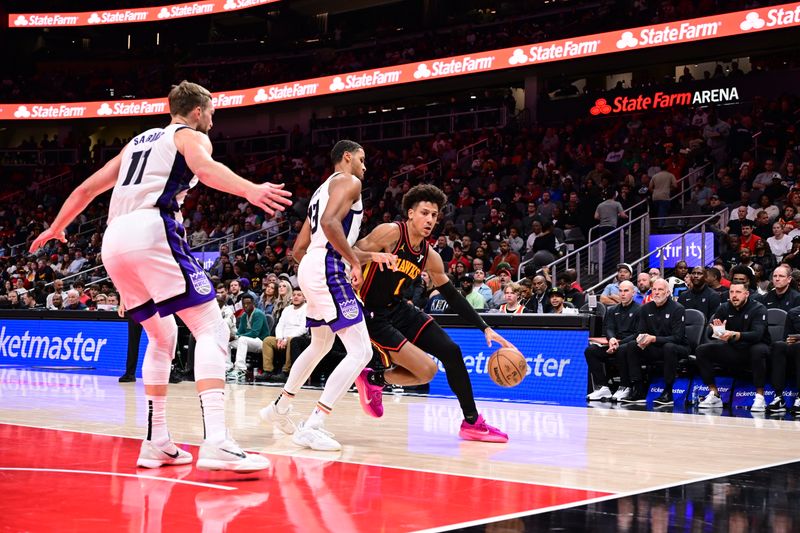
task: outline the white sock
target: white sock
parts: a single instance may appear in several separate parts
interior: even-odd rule
[[[325,405],[320,402],[318,402],[315,407],[305,424],[309,427],[319,428],[324,426],[325,420],[332,410],[331,408]]]
[[[281,392],[275,402],[276,410],[281,414],[287,414],[288,410],[295,395],[288,392],[284,388]]]
[[[170,439],[166,419],[166,410],[167,396],[158,396],[146,395],[148,406],[148,426],[147,439],[159,446],[166,444]]]
[[[199,394],[204,426],[204,440],[211,443],[219,443],[223,441],[227,438],[225,416],[224,389],[210,389]]]

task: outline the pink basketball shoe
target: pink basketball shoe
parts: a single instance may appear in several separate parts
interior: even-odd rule
[[[364,368],[354,382],[359,392],[360,403],[364,412],[370,416],[377,418],[382,417],[384,411],[382,403],[382,386],[372,385],[367,379],[372,370],[368,368]]]
[[[465,419],[461,425],[459,435],[462,439],[476,441],[503,443],[508,442],[508,435],[496,428],[486,423],[482,415],[480,415],[474,424],[469,424]]]

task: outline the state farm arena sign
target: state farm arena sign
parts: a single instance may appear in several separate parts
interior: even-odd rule
[[[81,12],[59,13],[12,13],[8,15],[9,28],[43,28],[89,26],[126,23],[137,23],[163,21],[172,19],[229,12],[273,3],[279,0],[209,0],[203,1],[152,7]]]
[[[217,108],[227,108],[271,103],[330,94],[343,93],[494,71],[606,54],[623,53],[635,50],[728,37],[783,28],[800,26],[800,2],[649,26],[533,44],[529,46],[508,48],[374,69],[245,89],[236,89],[214,94]],[[0,120],[54,119],[155,115],[168,112],[164,98],[131,101],[34,104],[0,103]],[[599,114],[624,111],[632,107],[642,109],[646,106],[683,105],[686,98],[701,99],[703,103],[714,103],[716,98],[731,98],[731,94],[718,93],[698,96],[681,92],[675,94],[643,95],[641,100],[619,102],[620,111],[614,111],[618,106],[616,100],[596,106]],[[226,0],[223,5],[242,5],[261,0]]]
[[[680,106],[739,103],[739,92],[736,86],[727,88],[707,89],[677,92],[657,91],[649,95],[641,94],[634,96],[620,95],[609,101],[605,98],[599,98],[589,110],[590,115],[603,115],[664,109]]]

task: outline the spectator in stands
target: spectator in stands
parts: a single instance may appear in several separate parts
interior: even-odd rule
[[[763,304],[767,309],[774,308],[782,309],[787,312],[791,309],[800,305],[800,293],[791,287],[792,276],[792,270],[788,265],[782,264],[774,268],[771,276],[773,288],[763,295],[755,297],[755,300]]]
[[[585,297],[582,291],[573,286],[573,279],[569,272],[561,272],[557,277],[557,286],[561,291],[566,302],[576,309],[580,309],[585,302]]]
[[[716,291],[710,288],[706,283],[706,270],[701,266],[697,266],[692,269],[689,279],[688,289],[680,293],[678,297],[678,303],[682,305],[685,309],[694,309],[700,311],[705,318],[707,324],[720,305],[720,294]]]
[[[442,234],[437,239],[436,245],[432,248],[438,252],[442,259],[445,264],[449,263],[452,258],[454,254],[454,250],[448,245],[446,235]]]
[[[566,309],[565,294],[561,288],[557,287],[553,287],[548,290],[547,293],[549,301],[549,309],[546,313],[557,314],[564,314]]]
[[[509,265],[508,268],[511,272],[516,273],[520,263],[520,259],[519,254],[511,250],[510,244],[508,239],[503,239],[500,243],[498,253],[495,257],[490,268],[490,273],[495,274],[499,274],[498,270],[501,263],[505,263]]]
[[[604,334],[608,342],[607,346],[591,344],[586,349],[584,353],[593,381],[595,391],[587,396],[587,401],[594,401],[612,399],[617,402],[627,398],[630,391],[630,381],[627,364],[617,363],[620,374],[620,386],[613,395],[608,387],[609,381],[603,364],[618,357],[619,349],[635,341],[638,331],[639,310],[640,306],[634,300],[635,288],[631,282],[626,280],[619,283],[619,303],[609,308],[606,313],[603,323]]]
[[[800,269],[800,235],[797,235],[792,238],[792,247],[788,254],[784,255],[782,262],[787,264],[794,269]]]
[[[519,284],[512,282],[505,286],[504,291],[505,302],[499,306],[499,312],[505,314],[521,314],[527,312],[524,306],[520,303],[521,293],[521,288]]]
[[[689,271],[687,261],[681,260],[676,262],[672,275],[666,279],[669,285],[672,296],[676,298],[684,289],[685,291],[687,287],[686,281],[689,275]]]
[[[86,310],[87,306],[80,301],[80,294],[78,290],[74,289],[70,289],[67,293],[67,298],[66,305],[62,308],[65,310]]]
[[[262,365],[265,374],[257,377],[256,381],[263,382],[267,381],[278,382],[285,382],[289,373],[292,361],[291,356],[291,339],[308,334],[306,323],[306,304],[304,296],[301,290],[297,288],[292,291],[291,306],[284,309],[275,328],[274,336],[268,336],[264,338],[262,345],[263,360]],[[276,352],[285,352],[285,361],[280,373],[275,373],[274,361]]]
[[[53,292],[49,294],[46,299],[46,307],[49,308],[51,307],[53,298],[57,293],[61,298],[62,304],[67,299],[67,294],[64,290],[64,283],[62,279],[55,279],[53,282]]]
[[[533,243],[529,253],[534,254],[539,251],[546,251],[556,256],[558,255],[557,245],[557,241],[553,231],[553,223],[549,220],[542,221],[542,232],[537,237]]]
[[[518,255],[522,253],[523,248],[525,245],[525,241],[521,238],[519,234],[519,230],[515,227],[511,227],[509,230],[509,234],[508,239],[509,245],[512,251]]]
[[[760,266],[765,274],[765,279],[774,269],[777,265],[777,261],[775,257],[771,252],[766,240],[758,240],[755,246],[755,252],[752,256],[753,267]]]
[[[616,192],[612,190],[605,195],[605,199],[597,206],[593,217],[598,221],[598,235],[604,235],[617,227],[619,219],[628,219],[628,217],[619,201],[617,201],[617,196]]]
[[[673,190],[677,188],[677,180],[674,174],[666,170],[661,170],[651,177],[649,188],[654,205],[656,218],[659,218],[659,226],[663,226],[667,223],[663,218],[669,216],[671,194]]]
[[[709,388],[709,393],[698,406],[700,409],[723,407],[714,378],[714,364],[729,368],[745,368],[752,371],[756,394],[750,410],[756,412],[763,412],[766,407],[764,391],[766,368],[766,359],[769,354],[770,335],[767,325],[767,309],[760,303],[749,297],[748,284],[733,281],[729,291],[729,301],[721,305],[711,322],[714,340],[700,345],[696,350],[697,364],[704,382]]]
[[[664,360],[664,392],[654,401],[659,405],[669,405],[673,404],[672,387],[675,380],[678,360],[689,355],[689,346],[686,338],[684,317],[685,309],[670,297],[669,286],[666,280],[658,279],[652,284],[653,300],[640,307],[636,343],[630,343],[621,349],[620,358],[621,364],[627,364],[631,383],[631,390],[628,397],[622,401],[628,403],[645,403],[648,388],[642,379],[641,366],[642,359],[649,361]]]
[[[493,294],[491,289],[485,282],[485,273],[483,268],[476,268],[472,273],[473,285],[472,289],[473,291],[483,297],[485,301],[484,308],[489,307]],[[477,259],[472,262],[474,266],[479,260]],[[482,266],[482,261],[480,263]]]
[[[545,277],[541,275],[535,275],[532,280],[532,293],[525,305],[532,313],[548,313],[550,308],[549,297],[547,293],[548,287]]]
[[[266,318],[263,312],[255,307],[255,298],[250,294],[246,294],[240,299],[244,310],[238,320],[237,339],[231,349],[235,348],[235,359],[232,364],[229,357],[226,367],[228,381],[239,382],[244,382],[247,367],[246,355],[248,351],[260,351],[262,347],[262,342],[270,333]]]
[[[633,297],[634,300],[637,304],[642,305],[649,302],[652,298],[651,289],[653,278],[650,273],[640,272],[637,276],[635,291]],[[659,275],[654,279],[660,278],[660,272]]]
[[[60,310],[63,308],[63,304],[64,300],[61,292],[57,292],[47,296],[50,301],[45,307],[49,310]],[[52,298],[49,297],[52,296]]]
[[[770,218],[766,210],[759,210],[756,214],[756,219],[754,225],[753,234],[765,241],[772,236],[772,228],[770,222]]]
[[[774,159],[766,159],[764,162],[764,170],[756,175],[752,183],[752,189],[760,191],[764,191],[767,187],[771,185],[774,178],[781,182],[782,179],[781,174],[774,169]]]
[[[783,257],[791,251],[791,238],[784,233],[784,225],[779,221],[777,221],[772,224],[772,236],[768,238],[766,242],[769,246],[772,253],[776,258],[777,261],[782,261]]]
[[[293,288],[289,281],[281,278],[278,282],[278,296],[273,308],[273,316],[275,319],[276,323],[280,320],[280,316],[284,309],[292,305],[292,298]]]
[[[753,221],[748,218],[748,208],[746,205],[742,205],[737,208],[737,218],[730,220],[725,230],[726,234],[741,236],[742,234],[742,224],[748,223],[752,226]]]
[[[631,280],[632,274],[632,267],[626,263],[621,263],[617,265],[617,278],[606,286],[600,296],[600,302],[609,306],[620,303],[619,289],[622,282]]]
[[[470,266],[470,262],[468,258],[464,255],[462,247],[462,243],[459,241],[454,241],[452,246],[453,252],[452,259],[447,263],[448,271],[449,272],[455,271],[456,264],[461,264],[464,268],[464,273],[468,270]],[[459,277],[461,277],[462,273]]]
[[[748,248],[751,253],[755,253],[755,248],[756,244],[761,238],[753,234],[753,223],[749,221],[744,221],[741,225],[741,235],[739,239],[739,246]]]
[[[267,315],[273,315],[273,311],[278,295],[278,284],[275,282],[271,282],[266,284],[262,293],[258,301],[258,307]]]
[[[800,383],[800,306],[789,309],[785,322],[783,339],[772,339],[771,354],[771,383],[774,389],[775,395],[773,400],[766,408],[771,412],[780,412],[785,410],[786,406],[783,396],[787,379],[787,359],[791,362],[796,374],[796,383]],[[791,410],[796,416],[800,411],[800,395],[795,400]]]
[[[228,304],[228,293],[224,283],[217,283],[215,288],[216,290],[216,300],[219,306],[224,321],[228,329],[228,342],[230,343],[236,339],[237,331],[237,326],[235,314],[232,306]]]
[[[484,310],[486,307],[486,300],[482,295],[475,291],[473,285],[474,280],[472,272],[463,275],[459,278],[460,288],[463,295],[473,308],[477,310]]]
[[[703,137],[710,151],[710,156],[715,168],[718,168],[725,164],[727,157],[727,150],[728,138],[730,134],[730,127],[728,123],[718,118],[716,110],[712,108],[708,114],[707,118],[707,122],[703,128]]]
[[[702,210],[704,207],[708,206],[713,193],[710,187],[706,186],[706,181],[704,177],[700,176],[696,180],[695,184],[692,188],[690,196],[690,202]],[[719,198],[717,195],[717,201]]]

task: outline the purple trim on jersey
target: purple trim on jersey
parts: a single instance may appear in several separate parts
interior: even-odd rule
[[[345,266],[339,254],[334,251],[329,251],[325,258],[325,270],[326,282],[337,312],[337,316],[334,320],[327,322],[323,320],[307,319],[307,327],[318,327],[326,324],[335,332],[363,321],[363,311],[361,302],[356,296],[352,286],[346,276]]]
[[[173,257],[180,268],[185,281],[184,292],[180,294],[163,301],[154,303],[159,313],[163,317],[170,315],[178,311],[199,305],[215,299],[216,294],[209,276],[189,251],[188,243],[185,239],[185,230],[182,224],[178,223],[168,212],[162,209],[160,213],[165,229],[168,244]]]
[[[181,192],[190,188],[190,184],[193,174],[186,163],[184,156],[180,152],[176,152],[175,158],[169,175],[163,191],[157,200],[155,206],[161,209],[165,209],[175,213],[179,208],[176,197]],[[187,125],[176,129],[174,133],[183,129],[191,129]]]
[[[127,314],[137,323],[141,323],[146,320],[155,315],[158,311],[156,306],[152,300],[149,300],[141,305],[127,310]]]

